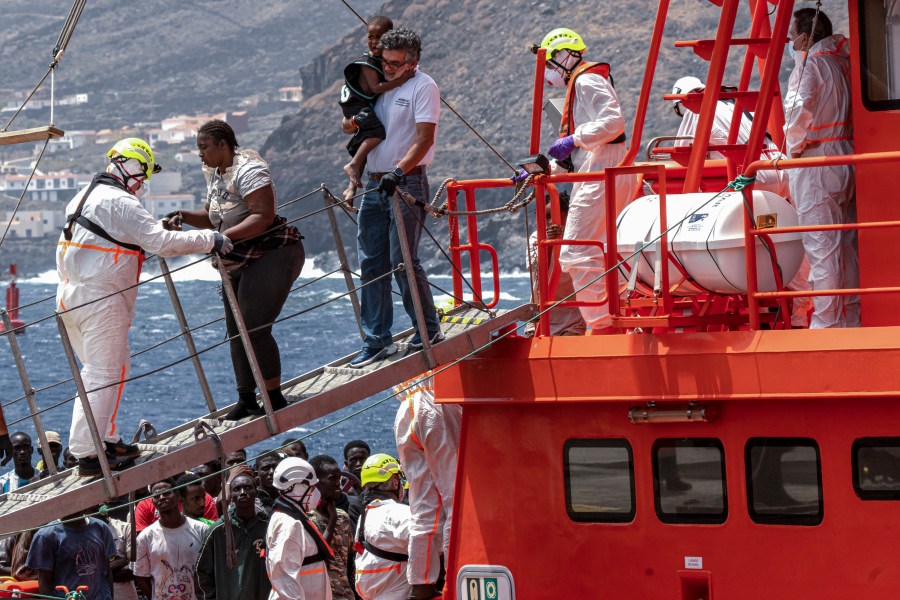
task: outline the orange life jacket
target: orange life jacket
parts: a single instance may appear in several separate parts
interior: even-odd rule
[[[612,82],[610,74],[610,65],[607,63],[594,63],[582,61],[573,71],[569,79],[563,110],[559,133],[561,138],[572,134],[575,130],[574,117],[574,110],[575,94],[574,89],[576,79],[581,75],[587,73],[592,73],[597,74]],[[623,143],[627,140],[623,131],[623,134],[607,143]]]

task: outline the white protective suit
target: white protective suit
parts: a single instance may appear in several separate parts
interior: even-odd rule
[[[365,509],[365,522],[361,517],[358,526],[365,525],[364,533],[366,541],[380,550],[406,555],[408,549],[412,517],[410,507],[390,499],[375,499]],[[394,561],[378,557],[367,550],[356,557],[356,588],[359,595],[365,600],[406,600],[410,591],[410,585],[407,580],[407,563]]]
[[[394,431],[401,463],[409,484],[409,503],[412,519],[409,529],[409,540],[407,576],[410,585],[435,583],[439,574],[439,554],[447,556],[451,523],[462,410],[462,406],[457,404],[437,404],[434,399],[433,378],[429,376],[417,385],[400,393],[411,381],[395,387],[400,402],[394,425]]]
[[[786,152],[791,157],[805,157],[853,154],[853,134],[849,72],[849,41],[843,35],[835,34],[819,41],[810,48],[805,68],[799,53],[790,78],[784,103],[786,143]],[[801,226],[856,222],[855,182],[853,166],[834,166],[790,170],[790,187]],[[813,289],[858,288],[859,274],[856,231],[803,232],[802,239],[811,268],[810,281]],[[824,296],[814,298],[814,311],[810,326],[814,328],[839,327],[855,327],[860,325],[859,296]]]
[[[57,246],[57,267],[59,282],[57,293],[57,310],[66,311],[62,318],[76,354],[82,363],[81,374],[99,433],[108,442],[114,443],[121,439],[116,424],[116,416],[130,365],[128,331],[133,317],[137,288],[119,291],[138,282],[142,259],[138,252],[110,242],[75,223],[70,242],[61,236]],[[148,252],[168,256],[210,252],[214,244],[214,231],[168,232],[144,209],[135,196],[117,187],[102,184],[96,186],[82,208],[82,215],[120,242],[137,245]],[[75,400],[69,442],[70,451],[77,459],[97,455],[80,401]],[[66,206],[66,216],[74,214],[85,188]],[[75,307],[97,299],[101,299],[80,309]],[[119,382],[105,389],[90,391]]]
[[[709,140],[710,145],[726,145],[734,111],[734,103],[718,101]],[[757,173],[754,188],[775,193],[784,198],[790,198],[790,192],[788,172],[784,170],[764,170]],[[812,302],[810,297],[793,298],[792,325],[801,327],[806,326]],[[700,116],[682,105],[683,116],[677,136],[694,137]],[[808,262],[804,260],[795,276],[785,287],[792,290],[811,290],[808,280],[810,268]],[[767,137],[763,140],[766,148],[760,155],[760,160],[772,160],[784,157],[774,142]],[[752,120],[745,115],[741,115],[740,128],[736,141],[737,144],[746,144],[749,140]],[[709,157],[715,159],[724,159],[724,155],[718,152],[710,152]],[[677,140],[675,145],[684,146],[692,144],[687,140]],[[767,268],[766,264],[758,268]]]
[[[615,90],[607,79],[596,73],[584,73],[575,78],[574,85],[575,100],[573,112],[575,149],[571,156],[576,173],[598,172],[618,164],[626,154],[626,143],[607,144],[625,132],[625,123]],[[597,240],[606,242],[605,223],[606,216],[605,183],[601,180],[594,182],[575,183],[572,190],[569,212],[563,238]],[[599,301],[605,295],[605,278],[590,283],[606,271],[602,251],[595,246],[563,245],[560,251],[559,260],[562,270],[570,275],[575,290],[590,285],[575,295],[578,301]],[[608,305],[579,307],[587,325],[594,329],[606,327],[611,323]],[[617,214],[633,196],[639,181],[637,176],[617,177]]]
[[[272,587],[268,600],[331,600],[332,596],[331,586],[326,563],[322,561],[303,566],[303,559],[318,552],[314,538],[303,527],[302,523],[291,516],[279,511],[274,511],[270,519],[266,536],[266,563],[267,571]]]

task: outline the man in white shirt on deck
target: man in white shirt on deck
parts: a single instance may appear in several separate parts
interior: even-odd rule
[[[404,262],[391,204],[394,193],[398,187],[420,202],[430,202],[426,169],[433,159],[440,107],[439,89],[433,79],[417,69],[421,51],[421,40],[414,31],[400,27],[387,32],[381,38],[383,68],[386,79],[392,81],[411,70],[416,71],[414,76],[402,85],[381,95],[375,104],[375,113],[386,129],[386,137],[367,157],[367,182],[358,217],[358,252],[361,274],[361,321],[365,336],[363,351],[348,364],[354,368],[366,366],[393,354],[398,350],[392,339],[393,307],[390,279],[383,276]],[[416,253],[425,218],[425,208],[400,201],[404,228],[409,246],[428,337],[433,344],[443,339],[429,283]],[[404,308],[413,324],[418,323],[406,273],[398,271],[395,275],[402,297]],[[409,344],[414,348],[422,348],[422,341],[417,331]]]

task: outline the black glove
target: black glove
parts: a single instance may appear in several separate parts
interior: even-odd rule
[[[2,462],[0,462],[0,466],[5,466],[13,457],[13,447],[8,433],[0,434],[0,454],[3,458]]]
[[[183,218],[180,211],[174,211],[169,213],[161,220],[161,224],[164,229],[172,231],[182,231]]]
[[[380,188],[387,196],[392,197],[400,180],[404,174],[402,170],[398,167],[392,171],[383,175],[380,181]]]

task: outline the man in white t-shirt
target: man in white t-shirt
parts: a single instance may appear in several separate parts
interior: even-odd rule
[[[383,276],[404,262],[390,200],[398,187],[419,201],[430,202],[426,168],[433,160],[440,108],[440,95],[437,85],[431,77],[417,69],[421,51],[421,40],[415,32],[406,28],[395,28],[381,37],[383,71],[387,80],[391,82],[411,70],[416,74],[402,85],[381,95],[375,105],[375,114],[386,128],[386,137],[367,157],[367,182],[358,217],[358,250],[362,285],[361,319],[365,338],[363,351],[349,363],[351,367],[363,367],[393,354],[398,350],[392,339],[393,312],[390,279]],[[417,256],[417,249],[425,218],[423,206],[411,206],[400,200],[404,231],[408,240],[428,337],[433,344],[443,339],[428,280]],[[415,307],[405,272],[397,271],[395,276],[401,292],[405,311],[416,325]],[[414,348],[422,348],[422,341],[418,331],[409,344]]]
[[[178,505],[178,495],[173,489],[175,483],[169,479],[154,484],[151,488],[154,503],[160,519],[139,533],[137,540],[136,559],[134,566],[135,583],[142,594],[151,600],[196,600],[194,577],[196,565],[207,525],[186,517],[180,511]]]

